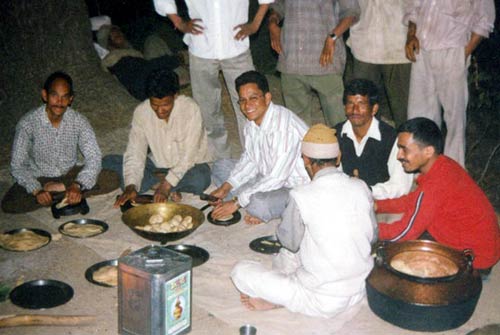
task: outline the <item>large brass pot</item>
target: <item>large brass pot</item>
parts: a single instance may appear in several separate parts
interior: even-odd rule
[[[205,220],[204,214],[198,209],[188,205],[169,202],[165,203],[159,203],[147,204],[135,207],[128,210],[122,215],[122,220],[129,228],[142,237],[154,241],[158,241],[163,244],[169,241],[177,240],[188,235],[198,228]],[[145,231],[140,229],[137,229],[136,226],[143,226],[149,224],[149,218],[155,214],[160,214],[167,220],[171,219],[174,215],[179,215],[183,217],[190,215],[193,220],[193,228],[179,232],[163,233]]]
[[[421,331],[441,331],[458,327],[467,321],[473,314],[482,289],[482,281],[477,271],[472,268],[473,256],[471,250],[459,251],[432,241],[420,240],[395,243],[383,243],[377,249],[375,266],[366,281],[368,303],[373,312],[383,319],[393,324],[406,329]],[[407,274],[394,269],[391,265],[391,260],[396,256],[409,252],[424,253],[451,261],[458,270],[455,274],[433,278],[425,278]]]

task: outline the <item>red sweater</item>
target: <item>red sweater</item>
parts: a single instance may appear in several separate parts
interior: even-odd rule
[[[461,250],[469,248],[473,250],[475,257],[473,265],[479,269],[485,269],[494,265],[500,259],[500,231],[494,209],[483,192],[463,168],[450,158],[440,155],[427,173],[419,176],[417,180],[418,187],[415,191],[405,196],[395,199],[377,201],[377,213],[404,213],[402,219],[391,224],[379,223],[379,238],[382,240],[401,241],[417,239],[424,231],[428,231],[436,241],[456,249]]]

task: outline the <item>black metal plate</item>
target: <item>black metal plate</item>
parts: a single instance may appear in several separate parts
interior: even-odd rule
[[[212,214],[212,210],[207,216],[208,221],[213,224],[216,225],[225,226],[229,226],[238,223],[241,219],[241,213],[238,211],[234,212],[233,214],[233,218],[229,219],[231,220],[224,221],[214,220],[211,215]]]
[[[131,208],[145,204],[153,203],[153,195],[147,194],[141,194],[143,195],[138,195],[134,201],[135,201],[135,205],[132,204],[130,200],[126,202],[122,205],[120,207],[122,213],[126,211]]]
[[[55,280],[36,280],[28,282],[14,288],[10,294],[10,299],[12,303],[23,308],[32,309],[42,309],[55,307],[67,303],[73,296],[74,292],[72,287],[63,282]]]
[[[3,233],[5,234],[9,234],[13,235],[22,232],[27,231],[31,231],[39,235],[44,236],[49,238],[49,240],[44,244],[37,248],[29,250],[19,250],[9,249],[5,247],[1,247],[4,249],[9,251],[22,252],[26,252],[30,251],[37,250],[47,245],[51,242],[51,234],[45,230],[33,228],[20,228],[12,230]]]
[[[77,219],[66,222],[61,225],[60,225],[58,229],[61,234],[71,237],[76,238],[88,238],[96,236],[102,234],[108,230],[109,226],[104,222],[99,220],[81,218],[83,219]],[[64,230],[65,226],[70,223],[83,225],[88,224],[98,225],[99,226],[103,228],[102,232],[87,236],[75,236],[70,234],[65,231]]]
[[[62,216],[67,216],[71,215],[80,214],[84,215],[88,213],[89,211],[89,207],[87,202],[85,198],[82,198],[82,200],[80,203],[73,205],[69,205],[58,209],[57,207],[57,203],[52,204],[51,209],[52,214],[54,218],[58,219]]]
[[[253,250],[260,253],[267,254],[277,254],[281,248],[282,247],[280,243],[276,238],[275,236],[271,235],[270,236],[266,236],[258,238],[250,242],[249,247]]]
[[[192,267],[196,267],[205,263],[209,258],[209,253],[205,249],[193,245],[181,244],[175,245],[167,245],[165,248],[190,256],[192,259]]]
[[[114,260],[110,260],[99,262],[89,267],[85,272],[85,277],[90,283],[101,286],[106,287],[115,287],[117,286],[110,285],[100,282],[94,280],[93,278],[93,274],[101,268],[105,266],[118,266],[118,260],[116,259],[112,259]]]

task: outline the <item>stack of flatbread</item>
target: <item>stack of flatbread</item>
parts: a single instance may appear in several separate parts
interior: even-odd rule
[[[109,265],[107,265],[100,268],[96,271],[93,273],[92,277],[94,281],[108,285],[113,286],[117,286],[118,284],[118,270],[117,266]]]
[[[88,224],[76,224],[71,222],[67,224],[65,224],[63,230],[64,234],[75,237],[89,237],[100,234],[104,231],[104,227],[94,224],[86,223]]]
[[[40,235],[30,230],[26,230],[15,234],[0,234],[0,246],[8,250],[17,251],[28,251],[36,249],[41,247],[49,242],[49,237]]]

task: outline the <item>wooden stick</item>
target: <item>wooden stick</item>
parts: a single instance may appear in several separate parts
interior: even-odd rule
[[[28,326],[74,326],[90,324],[95,322],[96,316],[88,315],[46,315],[24,314],[18,315],[6,315],[0,316],[0,328],[5,327]]]

